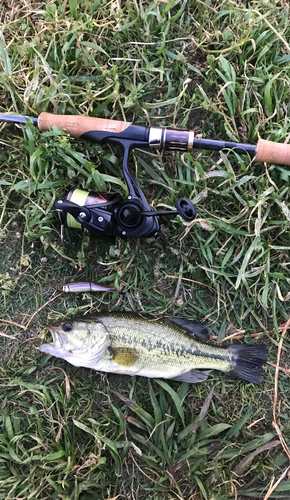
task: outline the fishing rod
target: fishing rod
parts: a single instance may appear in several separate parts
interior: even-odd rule
[[[82,228],[84,232],[88,232],[106,239],[116,235],[124,237],[150,237],[156,234],[159,229],[157,216],[178,214],[186,221],[193,221],[196,216],[196,211],[191,201],[186,198],[179,198],[176,203],[176,210],[159,212],[154,210],[149,204],[143,192],[137,179],[129,172],[129,157],[133,148],[144,148],[185,152],[200,149],[219,151],[224,149],[233,150],[239,154],[247,154],[258,162],[271,162],[281,164],[290,165],[290,145],[282,144],[260,139],[256,145],[216,140],[197,138],[192,130],[184,130],[156,127],[147,127],[129,122],[107,119],[95,118],[77,115],[58,115],[42,112],[38,118],[1,113],[0,121],[24,124],[29,120],[42,132],[50,130],[54,125],[73,137],[99,143],[112,143],[121,146],[123,153],[122,169],[128,188],[128,197],[124,201],[119,194],[113,194],[90,192],[75,188],[71,190],[65,199],[57,199],[54,204],[62,226],[62,236],[64,226],[78,228]]]

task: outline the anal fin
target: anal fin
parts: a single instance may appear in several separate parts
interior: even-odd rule
[[[182,381],[192,383],[196,383],[201,382],[207,380],[210,371],[202,371],[194,369],[191,370],[180,375],[172,379],[173,380],[178,381]]]

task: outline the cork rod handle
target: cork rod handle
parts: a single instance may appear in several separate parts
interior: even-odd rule
[[[281,143],[272,142],[267,140],[259,139],[257,146],[257,150],[255,160],[259,162],[270,162],[278,164],[290,165],[290,145]]]
[[[102,131],[112,133],[118,133],[123,131],[132,123],[120,121],[105,119],[74,115],[57,115],[43,112],[39,115],[38,122],[38,127],[41,132],[50,130],[54,126],[56,126],[63,130],[72,136],[77,138],[86,132],[95,131]]]

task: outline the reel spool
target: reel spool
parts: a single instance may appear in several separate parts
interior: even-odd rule
[[[58,214],[62,227],[81,229],[87,233],[91,233],[97,236],[107,239],[112,237],[114,233],[114,229],[112,221],[112,216],[116,206],[119,206],[123,198],[118,194],[99,193],[91,191],[87,191],[77,188],[73,188],[68,194],[66,198],[57,200],[54,204]]]
[[[116,194],[103,193],[99,193],[91,191],[87,191],[75,188],[74,188],[67,194],[66,200],[75,203],[80,206],[84,206],[94,208],[98,207],[106,210],[114,205],[119,203],[122,199],[120,195]],[[75,218],[68,212],[67,212],[65,225],[70,228],[84,229],[81,223],[77,222]]]

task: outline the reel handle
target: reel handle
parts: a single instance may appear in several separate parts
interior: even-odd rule
[[[177,214],[181,216],[186,222],[192,222],[196,217],[196,210],[192,202],[187,198],[179,198],[176,202],[175,207],[176,205],[176,210],[168,211],[139,211],[135,210],[130,213],[129,209],[126,216],[129,220],[140,216],[145,217],[159,216],[164,215],[168,216]]]

